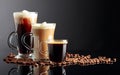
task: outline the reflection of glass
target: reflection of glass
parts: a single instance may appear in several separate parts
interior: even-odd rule
[[[47,65],[48,66],[40,66],[34,67],[33,74],[34,75],[66,75],[66,71],[64,67],[62,66],[61,66],[57,67],[59,66],[55,67],[51,66]]]
[[[27,57],[31,57],[32,55],[32,51],[28,49],[23,45],[21,41],[21,36],[22,38],[23,34],[31,32],[32,26],[32,24],[36,23],[37,19],[37,17],[38,13],[36,12],[31,12],[24,10],[25,11],[15,12],[13,14],[15,25],[15,32],[13,32],[9,35],[8,39],[8,43],[9,47],[13,49],[18,50],[18,56],[17,54],[16,58]],[[29,35],[25,40],[27,44],[31,46],[32,45],[31,41],[31,37]],[[14,45],[14,42],[11,40],[16,39],[17,43],[17,45]]]
[[[33,66],[26,66],[18,65],[18,67],[14,67],[9,70],[8,75],[33,75],[32,72],[33,74],[32,70],[33,71],[32,67],[33,69]]]
[[[63,66],[59,66],[55,67],[47,65],[45,66],[37,65],[39,66],[33,66],[29,65],[31,66],[26,66],[18,65],[18,67],[15,67],[11,68],[9,72],[8,71],[8,75],[66,75],[66,71],[64,67]]]
[[[38,67],[34,67],[33,71],[33,75],[49,75],[48,71],[50,66],[36,66]]]
[[[66,75],[66,71],[64,67],[62,66],[59,66],[55,67],[50,67],[49,74],[50,75]]]

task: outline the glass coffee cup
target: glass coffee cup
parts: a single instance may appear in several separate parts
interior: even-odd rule
[[[48,50],[49,56],[50,61],[55,62],[63,62],[65,60],[67,47],[68,41],[69,40],[62,39],[60,40],[59,38],[58,40],[54,40],[50,41],[47,42],[48,46]]]
[[[33,52],[27,48],[22,44],[23,39],[21,39],[22,36],[27,33],[30,33],[32,28],[32,24],[33,24],[37,22],[37,18],[38,14],[37,12],[32,12],[25,10],[18,12],[14,12],[13,14],[15,25],[15,31],[10,34],[8,38],[8,46],[13,49],[18,51],[18,56],[17,54],[16,58],[22,58],[26,57],[24,58],[30,57],[31,59],[32,55]],[[28,36],[25,40],[28,45],[32,46],[33,45],[31,41],[32,41],[33,38],[30,36]],[[14,42],[11,40],[16,39],[17,45],[14,45]]]
[[[38,36],[39,38],[38,42],[39,40],[39,47],[37,51],[35,49],[34,51],[36,54],[35,53],[35,57],[37,54],[37,53],[35,52],[40,51],[38,52],[39,54],[37,55],[40,55],[37,57],[40,57],[35,59],[45,60],[43,59],[49,59],[48,52],[47,41],[49,40],[53,40],[54,39],[54,35],[56,26],[56,23],[48,23],[44,22],[42,23],[38,23],[33,25],[32,32],[34,36]],[[35,43],[34,45],[36,45]],[[35,41],[36,41],[36,40],[35,39]]]

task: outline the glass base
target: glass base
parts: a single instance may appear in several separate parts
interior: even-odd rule
[[[14,57],[18,59],[23,58],[28,58],[33,59],[34,58],[33,54],[20,54],[20,53]]]

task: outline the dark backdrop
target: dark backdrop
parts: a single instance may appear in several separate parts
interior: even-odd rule
[[[54,22],[58,25],[56,25],[55,38],[58,39],[68,39],[69,42],[68,47],[68,52],[80,53],[82,54],[91,53],[95,55],[98,54],[107,55],[111,55],[114,57],[120,56],[119,55],[120,53],[119,48],[120,50],[119,44],[120,40],[119,33],[120,35],[120,30],[118,26],[120,25],[119,21],[118,18],[119,20],[118,14],[119,16],[119,5],[117,1],[113,0],[114,1],[108,0],[0,0],[0,52],[0,58],[1,60],[9,53],[11,49],[8,47],[7,42],[8,34],[9,36],[10,32],[14,31],[14,24],[13,17],[12,13],[16,11],[21,11],[25,9],[31,11],[35,11],[39,13],[38,18],[38,22],[44,22],[42,21],[50,22]]]

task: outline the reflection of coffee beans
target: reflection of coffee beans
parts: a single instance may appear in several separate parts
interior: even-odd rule
[[[66,50],[67,44],[63,42],[56,42],[58,43],[52,42],[54,43],[48,43],[48,47],[49,55],[49,59],[54,62],[60,62],[64,61],[66,54]]]

